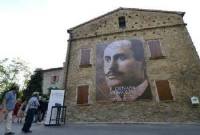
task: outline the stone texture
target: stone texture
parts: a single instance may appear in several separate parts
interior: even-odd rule
[[[69,55],[67,59],[69,64],[65,66],[67,71],[66,91],[65,98],[65,103],[68,107],[67,118],[68,121],[73,122],[79,121],[96,122],[164,122],[185,122],[187,121],[200,122],[200,107],[192,108],[190,101],[190,97],[195,95],[200,97],[200,67],[199,58],[182,18],[180,14],[173,12],[160,12],[142,11],[127,9],[122,9],[116,11],[74,28],[69,31],[71,36],[69,43],[70,45]],[[162,59],[152,60],[149,59],[149,54],[147,44],[144,44],[147,72],[153,96],[153,100],[119,103],[105,102],[107,103],[96,102],[96,45],[104,42],[123,39],[130,39],[135,37],[141,38],[145,41],[153,39],[159,39],[162,45],[166,57]],[[155,80],[169,80],[170,86],[174,99],[174,101],[159,101],[156,93]],[[83,84],[89,84],[89,106],[81,106],[76,104],[76,92],[77,86]],[[79,68],[80,58],[80,48],[92,48],[92,67],[88,68]],[[118,29],[118,16],[125,16],[126,18],[127,25],[126,29]]]

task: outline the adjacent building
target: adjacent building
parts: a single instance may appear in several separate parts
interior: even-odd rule
[[[183,12],[139,9],[129,8],[120,8],[72,28],[68,30],[70,37],[68,47],[68,51],[64,68],[65,79],[64,84],[66,90],[65,95],[65,104],[68,108],[67,115],[67,120],[70,122],[141,122],[173,122],[200,121],[200,111],[199,107],[193,107],[191,103],[191,96],[200,97],[200,61],[190,36],[186,27],[186,23],[183,20],[184,12]],[[49,77],[48,82],[52,76],[50,73],[47,78]],[[47,91],[47,81],[44,86]],[[59,69],[59,73],[63,72]]]
[[[49,95],[50,94],[50,90],[55,89],[63,89],[64,87],[63,83],[64,83],[63,79],[64,75],[63,67],[57,67],[59,68],[54,68],[43,70],[42,71],[42,75],[43,79],[42,84],[42,90],[43,94]]]

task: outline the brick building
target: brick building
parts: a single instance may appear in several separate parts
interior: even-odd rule
[[[200,96],[200,67],[199,58],[183,20],[184,12],[153,10],[126,8],[120,8],[72,28],[68,30],[70,37],[68,47],[68,51],[64,68],[65,70],[65,85],[66,89],[65,98],[65,103],[68,107],[67,118],[69,122],[78,122],[82,121],[91,122],[149,122],[153,121],[160,122],[164,122],[168,121],[173,122],[200,121],[200,111],[199,107],[192,107],[190,99],[193,96]],[[113,67],[110,67],[111,63]]]

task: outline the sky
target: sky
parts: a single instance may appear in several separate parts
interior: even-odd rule
[[[200,55],[200,43],[198,31],[200,30],[200,20],[199,16],[200,10],[198,0],[0,0],[0,60],[4,58],[14,58],[18,57],[26,62],[29,66],[32,71],[38,68],[46,69],[59,67],[63,66],[63,63],[65,60],[67,49],[67,41],[69,37],[67,30],[73,27],[104,14],[108,12],[116,9],[120,7],[163,10],[176,11],[181,11],[186,12],[184,19],[185,23],[187,23],[187,28],[189,32],[197,51]]]

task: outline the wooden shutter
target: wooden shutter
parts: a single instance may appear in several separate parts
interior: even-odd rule
[[[83,85],[85,86],[79,86],[78,89],[77,100],[77,104],[88,104],[88,90],[89,86],[87,85]]]
[[[170,87],[169,86],[169,82],[166,80],[158,80],[160,81],[156,81],[156,83],[158,94],[160,100],[173,100],[173,96],[172,96]]]
[[[148,41],[148,43],[150,51],[152,60],[153,59],[159,58],[163,58],[164,55],[162,53],[160,42],[159,40],[152,40]]]
[[[81,56],[80,67],[86,67],[91,66],[90,59],[90,55],[91,49],[87,48],[83,49],[81,49]]]

